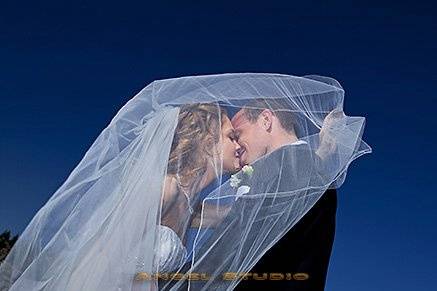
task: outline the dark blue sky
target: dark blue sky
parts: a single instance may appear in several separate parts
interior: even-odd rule
[[[273,1],[237,1],[215,4],[210,1],[155,1],[161,4],[77,1],[70,4],[44,1],[45,5],[3,0],[0,10],[0,199],[0,230],[8,228],[17,233],[22,231],[36,212],[68,176],[97,136],[123,104],[148,83],[156,79],[189,75],[231,72],[275,72],[295,75],[316,74],[330,76],[339,80],[346,90],[345,114],[368,117],[365,138],[375,152],[358,159],[350,168],[347,182],[340,188],[337,230],[326,290],[344,291],[393,290],[433,290],[437,284],[436,220],[437,216],[436,142],[437,40],[437,8],[430,2],[412,1],[345,2]]]

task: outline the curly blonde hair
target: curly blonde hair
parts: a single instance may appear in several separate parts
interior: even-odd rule
[[[227,115],[226,111],[217,104],[211,103],[199,103],[195,104],[189,104],[181,106],[178,119],[178,123],[175,132],[171,148],[167,170],[167,174],[175,175],[180,186],[186,189],[196,189],[207,168],[208,158],[214,154],[210,151],[219,143],[221,134],[221,126],[223,121],[223,117]]]

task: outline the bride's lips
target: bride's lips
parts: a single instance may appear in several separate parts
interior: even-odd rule
[[[246,151],[244,148],[240,148],[242,149],[239,152],[239,157],[240,165],[241,167],[245,165],[245,161]]]
[[[233,165],[235,170],[239,170],[241,167],[239,158],[237,157],[234,161],[234,165]]]

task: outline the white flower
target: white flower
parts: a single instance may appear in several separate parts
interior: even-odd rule
[[[235,175],[231,175],[230,180],[230,186],[233,188],[237,188],[240,183],[241,183],[241,179],[240,179]]]
[[[245,165],[242,169],[242,172],[250,177],[250,175],[251,177],[254,171],[253,167],[249,165]]]
[[[236,200],[243,195],[249,192],[250,191],[250,187],[245,185],[241,186],[237,189],[237,190],[236,194],[235,199]]]

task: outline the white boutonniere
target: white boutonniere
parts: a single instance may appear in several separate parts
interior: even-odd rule
[[[246,185],[239,186],[242,181],[242,179],[238,177],[237,178],[237,174],[235,174],[230,176],[230,186],[233,188],[237,189],[235,200],[236,200],[241,196],[249,192],[250,191],[250,187]],[[250,178],[253,174],[254,170],[252,166],[248,165],[246,165],[242,168],[241,172],[245,175],[246,175]]]
[[[230,186],[233,188],[237,188],[240,184],[242,180],[242,179],[237,176],[237,174],[233,174],[230,178]],[[249,165],[244,165],[241,171],[241,172],[249,177],[251,177],[252,176],[254,171],[253,167]]]
[[[236,194],[235,199],[236,200],[243,195],[249,192],[250,191],[250,187],[245,185],[241,186],[237,189],[237,190]]]
[[[231,175],[230,180],[230,186],[233,188],[237,188],[241,182],[241,179],[236,176],[236,174],[232,174],[234,175]]]
[[[246,165],[242,168],[242,172],[250,177],[251,177],[254,171],[253,167],[249,165]]]

